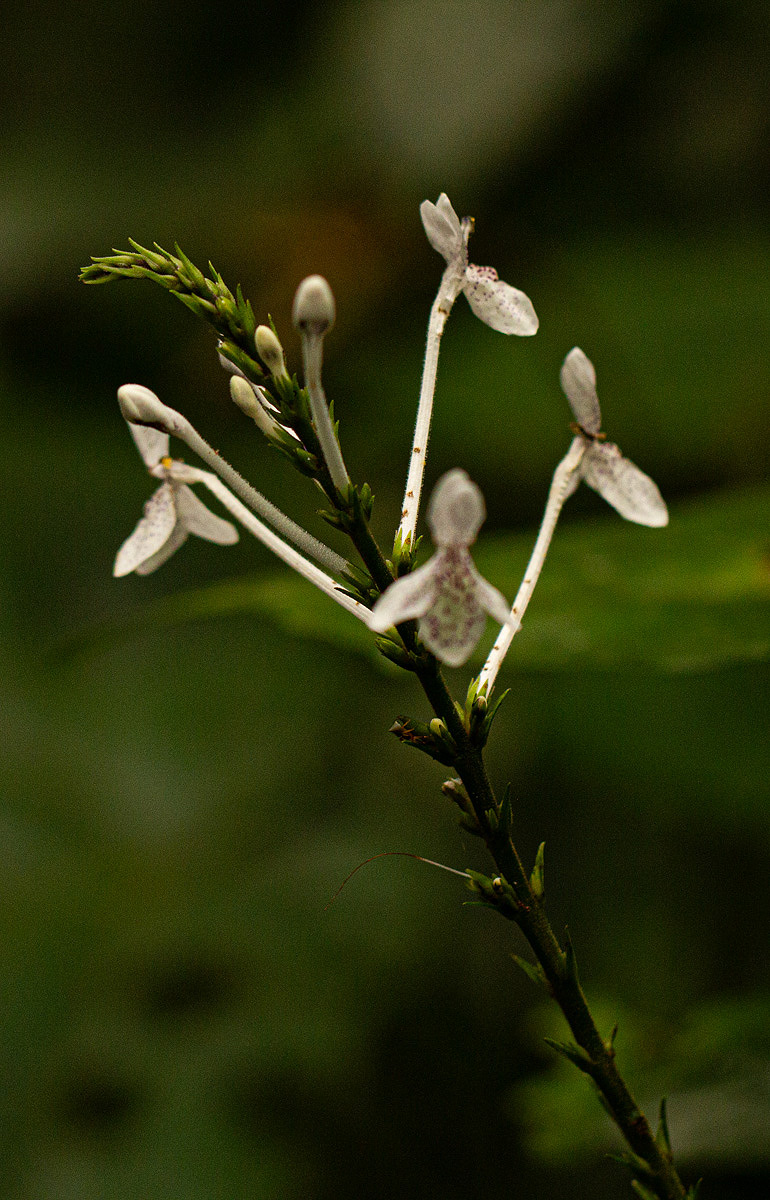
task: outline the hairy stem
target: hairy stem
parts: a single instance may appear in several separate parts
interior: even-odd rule
[[[585,451],[586,439],[582,437],[575,437],[566,455],[555,470],[541,526],[522,582],[513,604],[509,621],[502,627],[479,676],[479,686],[491,693],[499,669],[517,632],[521,626],[522,619],[539,578],[568,489]]]

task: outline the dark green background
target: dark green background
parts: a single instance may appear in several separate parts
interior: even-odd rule
[[[646,1107],[668,1092],[672,1137],[688,1180],[706,1174],[705,1200],[766,1196],[770,1179],[768,625],[770,406],[770,106],[766,86],[770,17],[765,3],[396,0],[392,3],[223,5],[143,0],[129,7],[14,0],[4,6],[0,168],[0,392],[2,419],[0,1012],[0,1190],[11,1200],[60,1200],[518,1196],[602,1200],[629,1194],[623,1170],[603,1160],[614,1135],[582,1078],[573,1079],[541,1041],[561,1027],[508,957],[523,950],[513,929],[463,902],[460,882],[403,858],[381,859],[359,873],[328,912],[326,902],[353,865],[384,850],[410,850],[458,867],[483,864],[438,791],[442,770],[386,737],[396,712],[426,713],[413,686],[335,639],[339,623],[298,584],[316,637],[305,643],[281,611],[163,624],[150,602],[214,581],[281,572],[255,544],[224,550],[193,541],[154,577],[111,580],[112,559],[150,491],[113,399],[119,383],[142,381],[185,414],[266,493],[320,533],[312,495],[230,404],[208,331],[161,291],[136,283],[87,290],[76,282],[78,266],[128,239],[174,243],[244,287],[260,320],[272,313],[297,368],[289,304],[301,276],[320,269],[336,291],[340,319],[327,344],[326,386],[338,409],[349,468],[376,491],[375,528],[386,542],[395,525],[408,456],[427,315],[442,266],[420,230],[418,202],[443,190],[478,222],[471,255],[529,293],[542,321],[535,340],[504,339],[478,323],[461,300],[446,329],[428,477],[462,464],[485,490],[490,518],[478,552],[492,581],[513,590],[568,431],[557,367],[575,342],[594,359],[609,434],[659,483],[673,510],[669,531],[627,529],[585,488],[572,502],[505,679],[513,689],[489,748],[494,781],[511,780],[524,855],[546,839],[549,904],[558,927],[569,921],[586,984]],[[722,547],[745,531],[755,549],[756,595],[738,595],[718,569]],[[677,603],[644,596],[647,554]],[[594,565],[628,563],[589,606]],[[129,633],[87,640],[122,621]],[[660,567],[663,539],[680,551]],[[574,635],[588,621],[589,651]]]

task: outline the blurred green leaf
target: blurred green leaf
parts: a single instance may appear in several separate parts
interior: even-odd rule
[[[766,660],[770,655],[770,487],[760,487],[718,493],[674,507],[667,530],[651,530],[620,521],[615,515],[558,529],[538,589],[503,669],[592,667],[609,668],[643,665],[673,672],[713,669],[733,662]],[[524,568],[530,540],[516,537],[485,546],[477,556],[482,573],[512,597]]]
[[[671,672],[703,671],[735,662],[770,659],[770,487],[719,493],[675,508],[668,530],[650,530],[622,522],[613,515],[559,529],[534,602],[507,660],[505,670],[558,670],[579,667],[610,669],[640,665]],[[274,577],[228,581],[165,598],[108,627],[78,635],[73,644],[91,643],[148,627],[237,613],[254,615],[287,632],[376,657],[365,628],[289,573]],[[512,598],[526,564],[533,535],[498,536],[479,548],[479,568]]]

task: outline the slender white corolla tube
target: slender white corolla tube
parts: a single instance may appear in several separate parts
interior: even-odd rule
[[[446,321],[457,297],[463,291],[475,315],[498,332],[528,336],[537,332],[538,320],[531,302],[524,293],[500,280],[494,268],[477,266],[468,262],[468,239],[473,229],[473,219],[460,220],[446,195],[442,193],[436,204],[426,200],[419,209],[426,235],[432,247],[443,256],[447,264],[429,318],[425,357],[414,436],[399,529],[402,543],[412,542],[416,531],[435,391],[440,343]]]

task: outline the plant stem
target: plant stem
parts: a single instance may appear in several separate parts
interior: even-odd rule
[[[323,460],[327,467],[335,487],[340,493],[344,493],[351,482],[342,456],[342,452],[334,429],[322,383],[321,367],[322,363],[323,338],[320,334],[303,331],[302,338],[302,348],[306,386],[314,425]]]
[[[576,1042],[589,1056],[585,1068],[604,1098],[616,1124],[630,1147],[648,1166],[650,1173],[648,1183],[655,1186],[662,1200],[685,1200],[686,1191],[666,1150],[658,1145],[648,1121],[641,1111],[619,1072],[612,1043],[603,1039],[593,1018],[570,956],[562,950],[548,918],[542,900],[534,892],[515,846],[508,833],[491,825],[488,813],[499,814],[499,807],[486,771],[481,750],[473,746],[435,660],[417,668],[416,673],[435,712],[445,723],[458,748],[455,766],[469,796],[480,829],[497,870],[510,885],[517,899],[514,919],[527,940],[543,971],[551,993],[561,1009]]]

